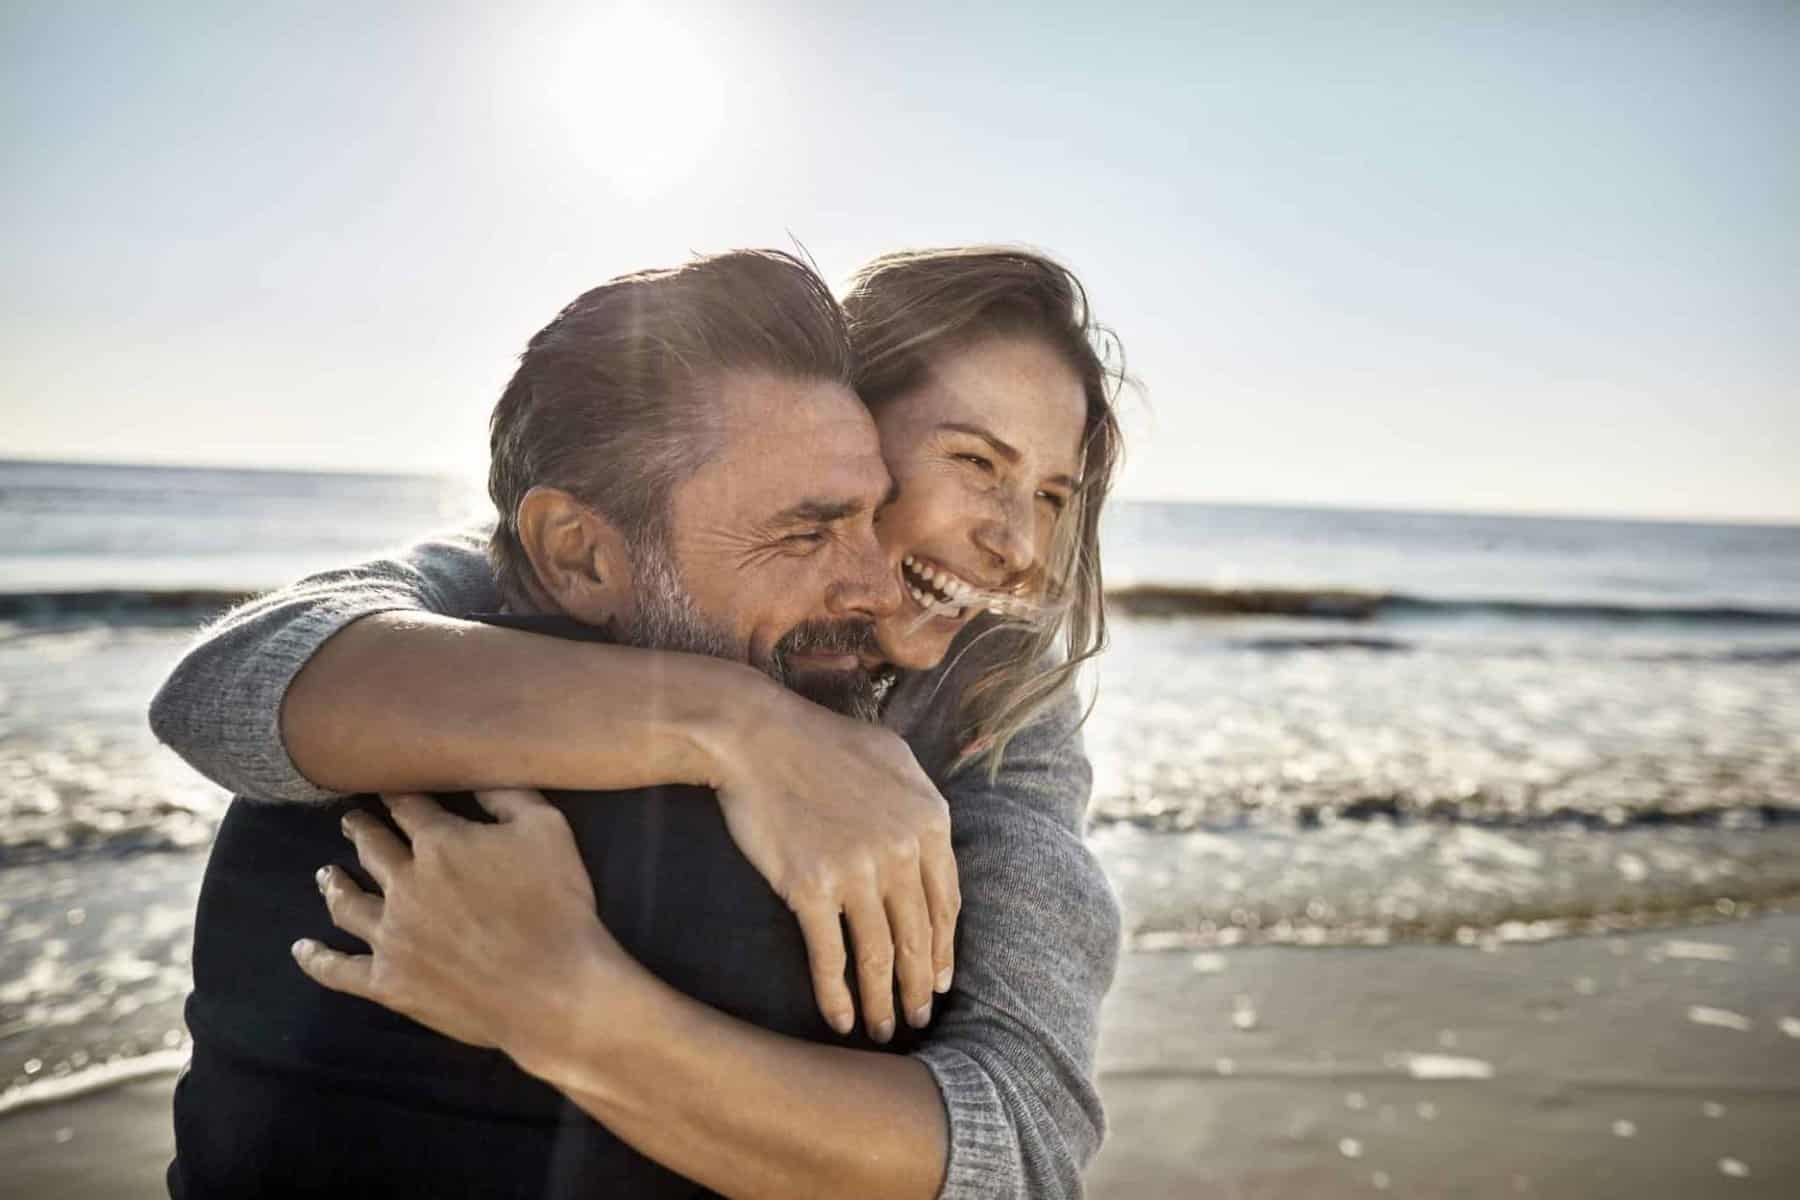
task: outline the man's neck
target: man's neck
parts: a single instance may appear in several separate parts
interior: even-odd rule
[[[577,641],[603,643],[611,643],[616,640],[609,626],[590,625],[562,613],[548,613],[504,611],[496,613],[470,614],[473,618],[483,623]]]

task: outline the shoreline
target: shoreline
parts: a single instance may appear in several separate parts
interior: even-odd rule
[[[1095,1200],[1197,1195],[1244,1197],[1320,1195],[1597,1197],[1785,1196],[1800,1182],[1800,988],[1800,914],[1770,914],[1731,923],[1507,944],[1486,954],[1461,946],[1407,944],[1371,949],[1257,946],[1203,952],[1129,950],[1104,1013],[1099,1073],[1111,1131],[1087,1178]],[[159,1197],[170,1144],[168,1098],[174,1076],[119,1078],[85,1093],[16,1104],[0,1117],[0,1151],[23,1194],[50,1198]]]

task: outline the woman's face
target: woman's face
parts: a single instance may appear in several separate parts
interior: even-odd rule
[[[1079,377],[1046,343],[1030,336],[995,336],[943,356],[922,386],[891,399],[876,415],[883,455],[899,493],[879,516],[878,536],[899,564],[904,596],[899,613],[877,627],[884,652],[899,666],[921,670],[938,664],[961,627],[992,604],[1037,588],[1056,522],[1069,504],[1078,480],[1087,401]]]

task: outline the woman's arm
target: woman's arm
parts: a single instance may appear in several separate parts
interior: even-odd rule
[[[1106,1124],[1094,1073],[1101,1004],[1113,981],[1121,940],[1120,912],[1104,873],[1082,837],[1092,776],[1077,729],[1080,706],[1072,693],[1014,739],[997,779],[975,766],[947,785],[964,899],[957,981],[918,1051],[904,1059],[796,1042],[730,1020],[650,979],[637,1015],[623,1022],[581,1004],[597,983],[570,982],[565,1020],[531,1022],[512,1039],[515,1061],[560,1089],[614,1133],[725,1195],[914,1195],[956,1200],[1072,1200],[1083,1195],[1082,1172],[1102,1144]],[[690,1170],[725,1150],[723,1184]]]
[[[150,704],[150,721],[157,735],[204,775],[235,793],[272,801],[327,802],[349,793],[391,790],[455,790],[525,784],[551,788],[626,789],[666,784],[717,784],[727,772],[725,760],[749,734],[749,725],[781,698],[770,681],[747,666],[693,656],[559,640],[458,618],[500,606],[485,553],[487,530],[478,528],[416,544],[398,556],[316,575],[240,606],[211,626],[180,662]]]
[[[484,551],[488,530],[478,527],[419,543],[398,556],[316,575],[240,606],[209,627],[172,672],[151,702],[149,717],[154,733],[200,773],[231,792],[270,801],[325,803],[341,795],[306,778],[289,756],[282,735],[283,701],[289,685],[321,647],[352,623],[379,613],[428,611],[451,615],[493,609],[499,605]]]
[[[177,666],[151,703],[150,716],[155,733],[201,772],[231,791],[270,801],[324,802],[352,792],[476,788],[528,783],[542,787],[623,789],[673,783],[713,783],[721,767],[708,756],[725,751],[725,719],[767,702],[773,686],[749,667],[711,659],[557,640],[459,619],[499,605],[485,553],[486,529],[475,529],[417,544],[399,555],[317,575],[243,605],[213,625]]]
[[[1054,1200],[1082,1195],[1081,1173],[1102,1143],[1106,1124],[1094,1074],[1101,1004],[1113,981],[1121,940],[1121,912],[1104,872],[1082,836],[1092,776],[1077,729],[1081,708],[1072,693],[1014,738],[997,779],[990,783],[982,766],[972,765],[945,785],[964,896],[956,985],[915,1056],[930,1069],[945,1100],[951,1146],[943,1196],[957,1200],[996,1197]]]
[[[774,700],[775,684],[747,666],[705,657],[562,639],[425,612],[383,612],[359,619],[325,641],[293,678],[281,703],[280,734],[296,769],[330,793],[483,789],[526,784],[544,788],[622,790],[666,784],[716,785],[732,725]]]
[[[557,1088],[606,1128],[644,1154],[729,1197],[858,1197],[927,1200],[940,1194],[948,1152],[944,1106],[933,1078],[919,1062],[907,1057],[828,1046],[778,1035],[697,1002],[636,967],[624,982],[618,968],[593,962],[588,979],[571,981],[584,992],[613,987],[624,1002],[605,1013],[577,1002],[562,1011],[563,1021],[507,1048],[521,1066]]]
[[[947,785],[964,898],[957,981],[919,1050],[906,1060],[796,1042],[739,1024],[652,981],[641,1014],[622,1023],[579,1002],[581,983],[570,982],[571,1014],[562,1022],[533,1021],[513,1040],[515,1061],[557,1087],[615,1133],[686,1174],[724,1146],[727,1162],[756,1165],[725,1176],[736,1188],[693,1174],[726,1195],[928,1195],[950,1200],[1066,1200],[1083,1195],[1082,1173],[1104,1140],[1105,1119],[1094,1073],[1101,1004],[1114,979],[1121,939],[1120,910],[1102,869],[1082,838],[1092,774],[1078,733],[1080,706],[1072,693],[1015,738],[996,780],[975,766]]]
[[[727,1195],[939,1195],[953,1199],[1080,1196],[1080,1173],[1099,1146],[1105,1126],[1093,1075],[1100,1003],[1113,978],[1120,937],[1117,902],[1080,835],[1089,779],[1072,696],[1017,739],[995,784],[977,774],[952,791],[965,884],[971,889],[958,982],[920,1051],[902,1061],[782,1038],[723,1016],[635,971],[594,917],[593,893],[560,815],[539,801],[502,798],[499,826],[472,826],[415,799],[395,798],[394,815],[414,838],[417,861],[372,822],[358,822],[353,837],[388,898],[366,896],[338,871],[324,876],[334,922],[372,945],[372,956],[343,956],[313,945],[296,950],[302,966],[320,983],[385,1004],[455,1038],[500,1047],[645,1153]]]
[[[640,969],[629,1006],[633,1034],[622,1038],[619,1024],[599,1025],[591,1008],[568,1014],[587,1019],[560,1027],[535,1053],[519,1059],[623,1141],[726,1197],[859,1197],[928,1200],[939,1195],[947,1154],[944,1107],[932,1077],[920,1063],[907,1057],[839,1048],[788,1038],[731,1018],[668,987]],[[588,986],[610,986],[612,977],[602,975]]]
[[[698,656],[571,641],[460,620],[453,615],[497,607],[480,529],[413,547],[403,555],[313,577],[229,613],[181,662],[152,703],[151,721],[159,736],[210,779],[256,799],[323,802],[349,792],[526,786],[611,791],[685,782],[715,788],[735,844],[794,911],[805,935],[821,1012],[842,1033],[854,1026],[841,912],[849,922],[866,1025],[883,1042],[901,1018],[918,1025],[951,978],[960,895],[945,802],[898,736],[811,705],[746,665]],[[903,1005],[892,1003],[896,977]]]
[[[1093,777],[1079,732],[1084,707],[1074,688],[1060,694],[1012,740],[993,781],[979,760],[954,771],[961,743],[956,701],[1008,648],[977,623],[966,630],[938,671],[906,679],[890,700],[890,715],[900,722],[920,762],[940,781],[952,812],[954,843],[965,900],[960,926],[957,984],[916,1055],[931,1069],[944,1096],[952,1145],[945,1197],[1072,1197],[1081,1195],[1080,1172],[1096,1153],[1104,1133],[1104,1117],[1094,1077],[1101,1002],[1112,983],[1121,939],[1119,906],[1105,875],[1083,837]]]

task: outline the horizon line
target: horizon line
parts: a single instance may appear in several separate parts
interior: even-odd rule
[[[1684,513],[1542,507],[1497,508],[1444,502],[1438,507],[1366,501],[1122,493],[1114,491],[1112,499],[1141,504],[1189,504],[1203,506],[1300,510],[1311,509],[1398,515],[1433,515],[1658,524],[1724,525],[1788,528],[1800,527],[1800,510],[1790,514],[1698,512]],[[364,467],[153,459],[128,460],[11,453],[0,455],[0,466],[16,465],[131,468],[188,471],[211,471],[299,475],[332,475],[377,478],[431,479],[479,485],[485,471],[452,468],[375,470]]]

